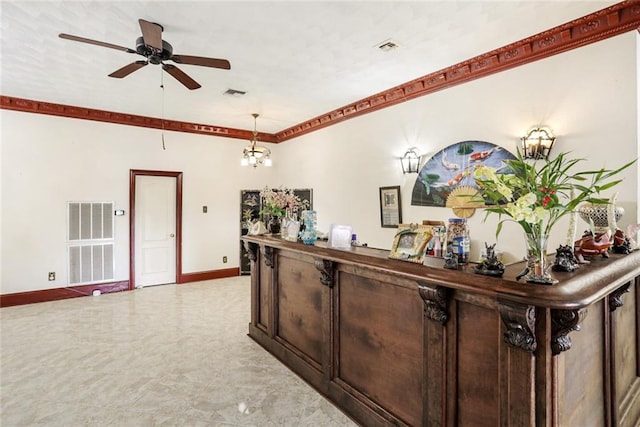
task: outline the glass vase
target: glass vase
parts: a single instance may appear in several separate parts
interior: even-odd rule
[[[551,285],[559,281],[555,279],[549,274],[549,269],[552,264],[547,262],[547,252],[548,234],[525,233],[527,267],[528,271],[524,277],[527,282]]]
[[[289,224],[292,220],[288,215],[286,215],[280,219],[280,237],[284,239],[287,238],[288,234],[288,230]]]

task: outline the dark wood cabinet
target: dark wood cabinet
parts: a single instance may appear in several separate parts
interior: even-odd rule
[[[597,259],[573,273],[553,273],[561,281],[553,286],[534,285],[514,280],[522,265],[508,266],[503,279],[472,274],[473,265],[458,271],[442,269],[442,259],[428,259],[428,267],[386,258],[388,251],[357,247],[346,251],[328,249],[323,243],[307,246],[271,237],[244,237],[252,267],[252,313],[249,335],[363,426],[637,426],[640,422],[640,252]]]
[[[248,231],[248,220],[255,220],[261,217],[259,213],[261,208],[260,197],[260,190],[241,190],[240,205],[240,235],[243,236],[247,235]],[[241,241],[240,248],[240,275],[246,275],[251,273],[251,265],[245,249]]]
[[[260,190],[241,190],[240,199],[240,235],[244,236],[248,234],[247,219],[256,220],[261,218],[260,211],[262,207],[261,203]],[[240,275],[247,275],[251,273],[251,265],[245,249],[241,241],[240,246]],[[313,209],[313,193],[312,189],[294,189],[294,194],[304,201],[306,200],[309,204],[309,209]]]

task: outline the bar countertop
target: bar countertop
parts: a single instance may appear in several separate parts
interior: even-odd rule
[[[552,285],[534,284],[516,280],[516,276],[524,269],[524,262],[507,265],[503,277],[492,277],[473,273],[475,264],[471,263],[456,270],[445,269],[443,259],[427,257],[424,264],[420,264],[388,258],[389,250],[364,247],[352,247],[347,250],[327,248],[327,241],[319,241],[312,245],[306,245],[300,242],[292,242],[273,236],[246,236],[241,237],[246,242],[289,251],[343,264],[360,264],[372,269],[418,281],[476,293],[514,302],[555,309],[579,309],[595,303],[636,276],[640,275],[640,250],[627,255],[610,254],[610,258],[594,257],[589,264],[582,264],[575,272],[552,272],[552,276],[560,281]]]

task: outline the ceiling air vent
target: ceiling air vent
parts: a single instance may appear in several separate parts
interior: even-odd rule
[[[379,49],[384,52],[388,52],[398,48],[399,46],[397,43],[391,40],[387,40],[377,45],[378,49]]]
[[[243,91],[229,88],[223,93],[224,95],[237,96],[241,96],[246,94],[246,91]]]

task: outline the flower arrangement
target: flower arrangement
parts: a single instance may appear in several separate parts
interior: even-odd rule
[[[495,213],[509,217],[499,222],[496,235],[500,233],[504,221],[510,219],[518,223],[526,233],[549,234],[552,228],[562,216],[574,211],[579,204],[586,201],[597,204],[607,204],[607,199],[594,197],[600,192],[617,185],[623,180],[609,181],[612,177],[633,164],[635,160],[615,170],[600,169],[592,171],[572,172],[572,168],[585,159],[569,159],[566,153],[561,153],[555,159],[542,161],[540,166],[526,163],[518,149],[517,158],[503,162],[512,172],[498,174],[495,168],[480,166],[473,173],[479,188],[478,192],[490,206],[486,209],[487,214]]]
[[[537,258],[543,265],[539,275],[545,276],[544,259],[547,238],[553,226],[565,215],[574,212],[581,202],[590,202],[596,204],[606,204],[607,200],[596,196],[601,192],[617,185],[621,180],[611,180],[614,176],[633,164],[635,160],[615,170],[605,169],[573,172],[573,168],[584,159],[570,159],[567,153],[562,153],[552,160],[539,161],[533,164],[527,163],[518,149],[517,158],[503,162],[508,169],[505,173],[497,173],[497,169],[481,165],[474,170],[474,177],[479,188],[477,193],[487,205],[485,219],[490,214],[498,214],[500,218],[496,232],[497,238],[505,221],[514,221],[520,225],[526,234],[529,256]]]
[[[260,193],[262,201],[262,208],[259,213],[262,215],[267,214],[276,217],[282,217],[288,212],[294,212],[296,213],[308,207],[309,203],[307,200],[302,201],[299,197],[295,195],[293,190],[283,187],[276,189],[265,187]]]

